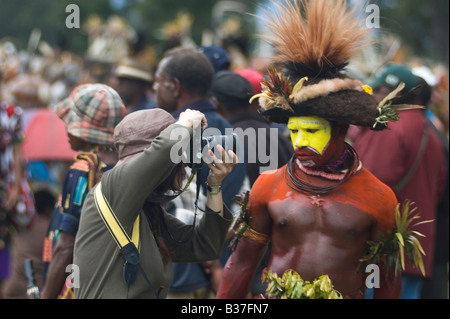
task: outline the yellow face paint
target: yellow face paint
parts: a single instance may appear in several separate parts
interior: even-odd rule
[[[312,150],[318,154],[322,155],[331,138],[331,126],[330,122],[322,118],[315,116],[302,116],[298,117],[289,117],[287,128],[290,130],[290,136],[294,149],[306,147]]]

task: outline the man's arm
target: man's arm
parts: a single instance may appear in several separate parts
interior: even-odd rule
[[[400,299],[402,285],[401,276],[400,274],[389,274],[387,270],[381,265],[379,265],[380,269],[380,287],[374,289],[374,299]]]
[[[387,269],[382,261],[379,265],[380,273],[380,287],[374,289],[374,299],[400,299],[401,291],[401,275],[393,269]],[[376,242],[376,241],[380,240],[380,233],[385,235],[394,230],[395,221],[394,214],[397,204],[397,199],[390,189],[390,196],[386,195],[384,199],[384,202],[386,206],[384,214],[381,214],[386,217],[382,220],[378,218],[377,223],[372,232],[371,240]]]
[[[265,252],[271,229],[271,220],[265,204],[266,198],[257,190],[264,189],[264,178],[260,177],[253,186],[250,196],[248,209],[249,217],[249,228],[239,240],[236,250],[232,253],[225,266],[222,278],[216,298],[229,299],[234,298],[241,299],[245,298],[257,267]]]
[[[248,290],[256,269],[266,249],[266,244],[260,244],[245,237],[241,237],[235,251],[232,254],[228,260],[223,271],[223,275],[219,287],[217,294],[217,299],[243,299],[246,297]]]
[[[67,266],[73,263],[73,252],[75,237],[71,235],[64,232],[61,232],[57,243],[54,250],[47,277],[45,286],[41,295],[41,299],[56,299],[61,291],[64,285],[67,276],[68,276],[65,270]]]

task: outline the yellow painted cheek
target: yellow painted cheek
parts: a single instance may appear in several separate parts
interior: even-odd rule
[[[322,154],[330,139],[330,135],[325,133],[317,133],[313,134],[306,132],[301,132],[291,133],[291,141],[294,149],[302,147],[310,147],[317,151],[320,154]]]
[[[288,126],[291,131],[290,135],[292,144],[295,149],[303,147],[308,147],[314,149],[318,153],[322,155],[330,140],[331,136],[331,127],[328,121],[319,117],[312,116],[310,117],[290,117]]]
[[[330,139],[330,134],[324,133],[322,131],[322,134],[315,134],[312,136],[310,136],[310,144],[309,146],[313,148],[322,155]]]

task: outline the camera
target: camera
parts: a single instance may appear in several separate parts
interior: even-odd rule
[[[206,137],[202,137],[202,149],[203,151],[206,147],[208,150],[213,150],[214,152],[214,148],[218,145],[220,145],[227,151],[232,150],[235,154],[237,151],[237,136],[234,132],[230,135],[213,135]]]
[[[230,150],[237,154],[237,143],[238,138],[236,133],[232,133],[227,135],[217,135],[203,136],[203,132],[199,143],[195,143],[195,140],[191,145],[191,149],[190,156],[191,154],[191,159],[188,164],[189,167],[194,168],[200,168],[203,163],[203,156],[205,156],[209,150],[216,152],[216,146],[221,145],[227,153]]]

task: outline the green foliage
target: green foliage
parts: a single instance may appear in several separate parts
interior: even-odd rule
[[[200,44],[203,31],[207,29],[212,29],[212,9],[219,0],[200,1],[196,0],[127,0],[124,8],[117,12],[110,6],[110,0],[16,0],[12,1],[0,0],[0,39],[7,37],[14,42],[19,49],[25,49],[31,32],[35,28],[42,30],[42,39],[48,42],[55,47],[73,51],[81,55],[87,50],[87,34],[82,29],[68,29],[65,25],[66,17],[70,14],[65,12],[67,5],[72,4],[78,5],[80,9],[80,20],[82,25],[90,15],[96,14],[105,20],[110,16],[116,14],[124,17],[150,44],[158,46],[160,42],[157,35],[162,25],[166,22],[173,20],[179,12],[187,12],[194,16],[194,21],[191,35],[195,43]],[[257,2],[252,0],[237,0],[247,5],[248,13],[252,13]],[[245,16],[247,12],[242,12]]]
[[[73,51],[79,54],[83,54],[87,47],[87,37],[81,29],[66,29],[65,20],[68,14],[64,11],[68,4],[76,4],[80,7],[81,19],[81,24],[92,14],[96,14],[105,19],[112,14],[122,15],[150,41],[155,41],[155,35],[163,23],[174,19],[179,11],[186,11],[193,15],[195,19],[192,31],[192,37],[196,43],[200,43],[203,29],[212,29],[212,9],[219,0],[200,1],[196,0],[126,0],[127,6],[117,13],[110,7],[110,0],[0,0],[0,38],[9,37],[21,49],[26,47],[28,39],[33,28],[38,28],[42,30],[42,38],[54,46]],[[434,59],[448,63],[448,43],[440,40],[448,38],[449,22],[448,18],[449,0],[435,0],[423,1],[419,0],[395,1],[378,0],[370,2],[380,5],[381,25],[383,32],[397,33],[403,39],[405,45],[412,48],[415,53]],[[262,5],[264,1],[248,0],[236,0],[248,7],[248,13],[253,13],[256,6]],[[257,36],[251,33],[252,38]]]
[[[400,36],[406,46],[412,49],[413,54],[444,62],[448,65],[448,42],[440,39],[448,39],[449,33],[449,0],[430,0],[426,1],[418,0],[393,0],[378,0],[370,2],[379,5],[381,17],[380,22],[384,31],[396,34]]]
[[[389,273],[400,273],[405,266],[405,255],[411,260],[412,264],[420,269],[423,275],[425,275],[425,271],[422,257],[425,253],[419,241],[418,237],[424,237],[424,235],[412,229],[421,224],[428,223],[432,221],[424,221],[413,224],[413,221],[421,218],[415,212],[417,208],[411,208],[412,203],[406,200],[402,207],[397,205],[395,213],[395,226],[392,232],[386,236],[380,236],[378,242],[372,241],[368,241],[368,252],[360,261],[360,266],[364,266],[370,264],[383,264]]]
[[[15,43],[19,50],[26,49],[27,43],[32,30],[35,28],[42,30],[42,40],[49,42],[52,46],[73,51],[80,54],[84,53],[87,47],[87,36],[83,33],[82,29],[68,29],[65,24],[66,18],[70,13],[65,12],[67,5],[72,4],[78,4],[80,11],[80,18],[81,26],[91,13],[95,13],[106,19],[113,12],[109,5],[109,0],[56,0],[22,0],[6,1],[2,0],[0,6],[0,38],[7,37]]]
[[[262,276],[262,281],[267,280],[267,288],[266,292],[269,298],[276,299],[343,299],[341,293],[334,289],[331,281],[328,275],[323,275],[313,281],[312,283],[308,281],[304,281],[298,273],[291,269],[284,272],[280,278],[276,273],[265,269]]]

